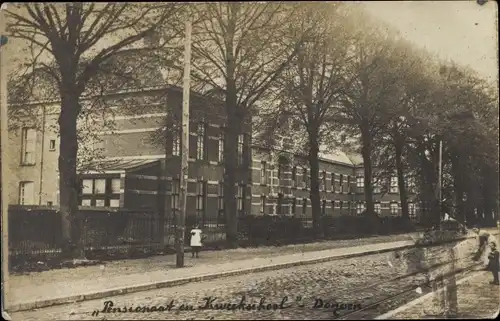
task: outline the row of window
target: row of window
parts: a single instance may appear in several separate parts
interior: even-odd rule
[[[84,179],[82,182],[82,196],[81,205],[86,206],[91,206],[102,207],[106,206],[115,207],[119,207],[120,179],[118,178],[106,179]],[[206,181],[198,181],[196,187],[196,211],[205,211],[206,187]],[[171,204],[171,209],[175,211],[179,209],[180,181],[175,179],[172,181]],[[240,211],[244,211],[244,207],[245,191],[244,186],[238,186],[237,191],[237,209]],[[224,196],[223,183],[219,183],[218,188],[218,203],[219,211],[224,211],[224,203],[223,198]],[[97,198],[93,202],[92,201],[93,198]]]
[[[299,187],[308,188],[310,185],[310,179],[309,170],[306,168],[302,168],[302,178],[299,182],[297,172],[297,168],[295,165],[292,169],[292,187]],[[335,181],[335,173],[331,173],[331,191],[343,193],[344,191],[344,178],[346,178],[347,186],[347,192],[351,193],[351,176],[347,175],[339,174],[339,184],[337,185]],[[267,185],[269,181],[274,179],[273,174],[272,170],[269,178],[267,164],[266,160],[261,162],[260,177],[260,183],[263,185]],[[326,171],[323,171],[320,177],[320,190],[327,191],[327,180],[328,180]],[[398,193],[398,181],[397,177],[391,177],[390,188],[389,193]],[[364,187],[364,177],[357,177],[356,184],[359,192],[362,192]],[[413,192],[415,185],[414,179],[410,177],[408,180],[408,187],[410,192]],[[277,178],[281,180],[283,171],[282,165],[278,165]],[[374,193],[380,193],[380,186],[375,185],[373,188]]]
[[[35,128],[31,128],[27,127],[22,129],[21,140],[21,165],[35,165],[36,161],[35,160],[36,142],[37,138],[37,132]],[[49,151],[55,151],[56,147],[56,139],[50,139],[48,147]]]
[[[359,216],[365,210],[365,206],[363,202],[347,201],[331,201],[331,205],[332,213],[335,212],[335,207],[342,211],[345,204],[349,212],[353,209],[355,203],[356,212]],[[289,210],[289,214],[297,214],[296,209],[298,201],[298,198],[293,198],[289,204],[285,205],[284,206],[282,193],[278,197],[276,208],[277,214],[285,214],[287,206]],[[273,205],[266,203],[266,196],[262,194],[260,202],[260,212],[266,215],[266,205]],[[391,215],[399,215],[399,204],[393,201],[390,205],[390,211]],[[414,217],[416,213],[415,204],[411,203],[408,203],[409,216]],[[308,202],[308,198],[302,198],[302,214],[305,215]],[[382,207],[380,203],[374,203],[374,209],[376,213],[381,214],[382,210]],[[322,199],[321,206],[322,215],[326,215],[326,207],[327,201]]]
[[[196,136],[196,159],[202,160],[206,158],[207,149],[206,148],[206,142],[207,138],[206,131],[206,123],[202,122],[197,125]],[[180,156],[181,152],[180,139],[180,131],[174,131],[172,139],[172,155],[176,156]],[[244,142],[245,134],[239,134],[238,137],[238,158],[239,164],[243,164],[243,158]],[[220,133],[218,140],[218,161],[223,163],[224,155],[224,133]]]

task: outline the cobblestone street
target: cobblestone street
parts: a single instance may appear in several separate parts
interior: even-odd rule
[[[468,278],[458,285],[458,293],[457,297],[458,311],[458,317],[465,319],[469,318],[476,319],[495,318],[499,311],[500,305],[500,290],[498,286],[490,284],[491,276],[490,272],[475,273],[472,277]],[[392,315],[387,319],[411,319],[434,318],[444,318],[443,316],[434,314],[441,311],[434,301],[434,297],[431,296],[401,311]]]
[[[386,298],[408,287],[418,287],[430,276],[424,273],[387,284],[388,280],[425,268],[415,263],[426,261],[430,265],[448,262],[446,246],[442,248],[416,249],[390,252],[272,271],[223,278],[211,281],[189,283],[185,285],[142,292],[27,311],[12,313],[13,320],[95,320],[148,319],[159,320],[198,319],[312,319],[317,320],[334,318],[332,303],[353,305],[345,309],[355,309],[368,306],[375,301]],[[395,301],[375,307],[368,314],[377,316],[419,297],[415,290]],[[461,243],[456,269],[470,265],[475,241],[472,239]],[[208,301],[210,307],[206,310],[202,308]],[[377,287],[368,287],[376,283]],[[323,303],[323,309],[317,306]],[[173,299],[173,306],[169,306]]]
[[[407,272],[406,266],[394,261],[394,254],[386,253],[301,267],[234,277],[225,278],[207,282],[191,283],[187,285],[113,297],[108,299],[89,301],[76,304],[52,307],[33,311],[18,312],[12,315],[13,320],[90,320],[149,319],[153,320],[220,319],[234,320],[241,319],[333,319],[333,309],[314,308],[316,299],[322,299],[324,306],[334,300],[338,303],[353,304],[362,304],[367,300],[372,300],[374,296],[394,288],[394,284],[389,288],[363,289],[368,285],[390,279]],[[279,306],[285,298],[284,309],[268,310],[239,309],[235,311],[217,310],[218,304],[239,304],[245,295],[245,304],[255,304],[258,309],[261,298],[266,298],[262,305],[273,304]],[[114,308],[141,309],[145,307],[160,309],[168,309],[167,305],[173,300],[174,305],[171,311],[136,313],[117,312],[113,313],[102,313],[106,300],[111,300],[113,304],[110,311]],[[200,309],[205,303],[206,297],[211,297],[213,309]],[[181,312],[181,304],[193,306],[194,310]],[[92,311],[99,311],[98,315],[92,316]],[[415,278],[409,282],[417,282]]]

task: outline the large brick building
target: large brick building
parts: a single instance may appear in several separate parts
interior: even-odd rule
[[[83,206],[155,210],[164,205],[169,216],[179,208],[180,136],[178,128],[182,102],[182,88],[164,85],[180,75],[170,73],[125,52],[117,57],[117,64],[124,70],[129,63],[142,71],[140,90],[124,90],[105,96],[109,108],[89,123],[84,116],[79,123],[81,133],[79,167],[82,183],[79,204]],[[58,129],[59,104],[56,100],[39,96],[27,106],[32,117],[26,117],[9,131],[9,202],[13,204],[36,205],[58,205],[58,170],[59,144]],[[294,214],[311,218],[311,205],[309,197],[309,170],[306,162],[296,156],[281,158],[275,156],[273,152],[252,142],[252,127],[244,125],[238,141],[239,160],[237,198],[238,210],[243,214]],[[223,132],[224,120],[221,102],[209,99],[192,91],[190,102],[190,147],[187,209],[189,214],[212,220],[223,217]],[[358,156],[348,155],[342,152],[323,149],[320,161],[320,184],[321,209],[326,215],[359,214],[364,210],[362,166]],[[375,209],[382,215],[400,215],[400,208],[396,180],[392,180],[386,194],[375,191]],[[36,82],[40,92],[47,93],[51,84]],[[414,194],[410,194],[410,214],[418,212],[413,202]]]
[[[90,150],[100,150],[98,161],[88,162],[81,169],[82,187],[80,201],[80,206],[103,207],[117,207],[156,210],[163,201],[168,215],[172,215],[179,207],[180,137],[175,122],[181,110],[182,100],[182,90],[177,87],[156,88],[123,94],[136,97],[162,96],[162,103],[146,104],[133,113],[126,110],[115,109],[112,116],[113,130],[97,130],[94,135],[100,139],[82,144],[92,144]],[[251,143],[251,128],[247,127],[240,136],[238,150],[240,157],[239,163],[237,205],[241,214],[290,214],[312,218],[309,194],[310,174],[307,163],[299,157],[276,157],[272,151]],[[11,174],[10,185],[18,188],[11,188],[10,202],[16,204],[39,205],[56,205],[58,201],[58,140],[56,128],[57,112],[55,105],[38,105],[39,109],[44,112],[37,119],[38,124],[29,124],[10,132],[12,157],[10,161]],[[223,213],[223,119],[220,105],[193,93],[191,99],[190,145],[187,211],[189,215],[195,215],[206,220],[220,220]],[[320,162],[320,187],[321,209],[325,215],[358,215],[364,210],[363,173],[359,156],[349,155],[340,151],[322,151]],[[375,209],[382,215],[400,215],[399,195],[395,178],[385,193],[375,187],[374,193]],[[410,214],[415,216],[417,209],[413,201],[414,194],[410,194]],[[95,128],[100,128],[97,121]],[[167,184],[160,184],[163,179]]]

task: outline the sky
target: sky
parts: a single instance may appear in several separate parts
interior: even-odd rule
[[[498,81],[498,57],[497,22],[498,12],[496,3],[489,1],[482,6],[473,1],[376,1],[370,2],[361,1],[370,14],[392,25],[401,32],[402,36],[416,45],[420,46],[446,60],[450,59],[459,64],[469,66],[477,71],[481,76],[486,78],[490,81]]]
[[[403,36],[417,45],[423,47],[444,59],[450,59],[460,64],[469,66],[476,70],[480,75],[491,81],[496,81],[498,77],[497,4],[491,1],[479,6],[474,0],[465,1],[360,1],[372,15],[392,25],[401,32]],[[23,47],[17,44],[15,39],[10,39],[11,45],[4,49],[9,52],[8,56],[18,58],[24,55],[17,49]]]

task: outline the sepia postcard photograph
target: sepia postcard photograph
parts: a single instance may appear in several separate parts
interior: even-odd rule
[[[483,0],[462,1],[308,1],[174,2],[3,2],[0,8],[0,41],[1,289],[2,318],[15,321],[86,320],[315,320],[496,319],[500,311],[499,116],[498,2]]]

